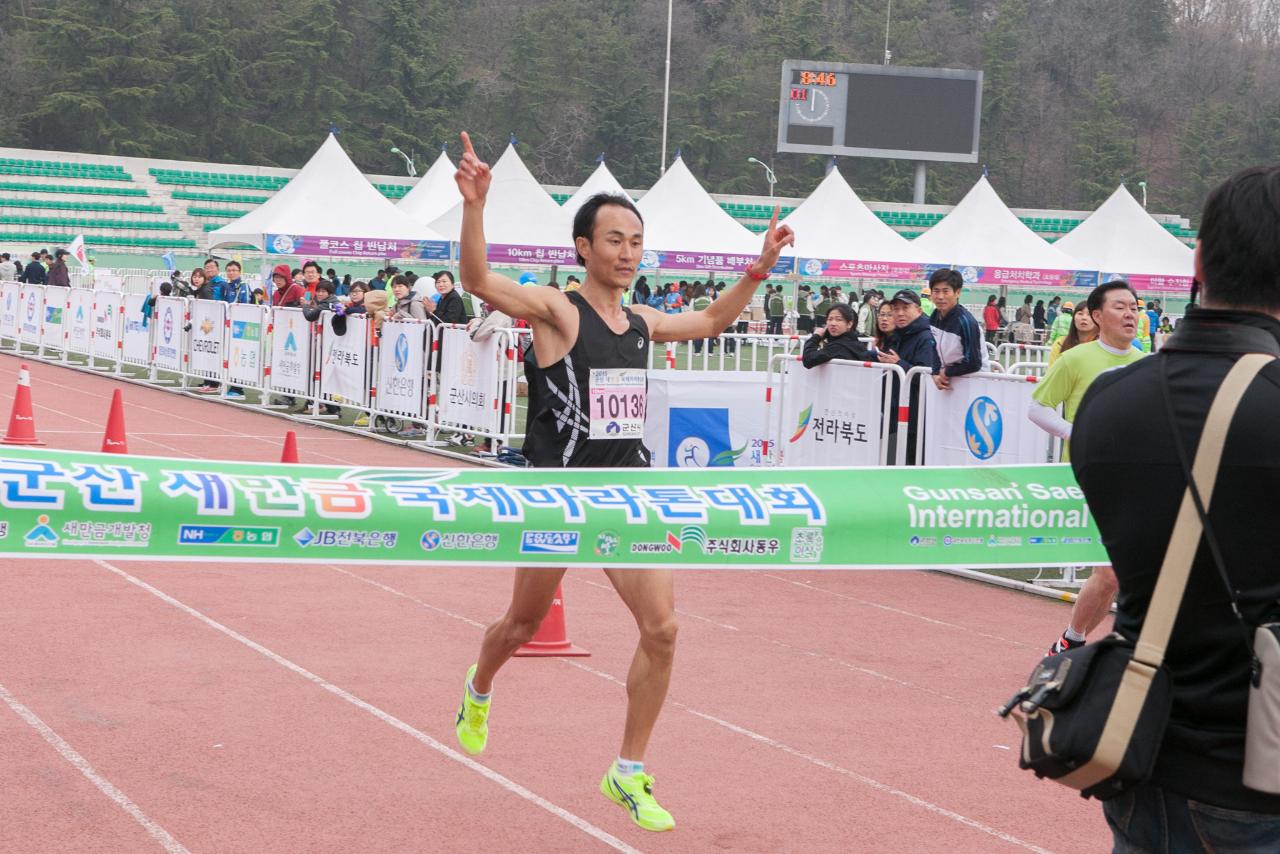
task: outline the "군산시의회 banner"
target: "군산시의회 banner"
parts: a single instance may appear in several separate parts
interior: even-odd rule
[[[1081,565],[1107,562],[1096,528],[1068,465],[973,468],[653,469],[492,470],[352,468],[131,457],[22,448],[0,449],[0,556],[138,559],[180,561],[316,562],[706,568],[904,568]]]

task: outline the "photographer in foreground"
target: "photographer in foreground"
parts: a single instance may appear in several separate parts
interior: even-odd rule
[[[1276,615],[1280,586],[1272,524],[1280,488],[1280,450],[1275,441],[1275,425],[1280,417],[1280,361],[1271,361],[1251,383],[1231,423],[1208,510],[1208,525],[1195,557],[1164,660],[1173,680],[1173,708],[1152,775],[1142,785],[1103,804],[1118,852],[1280,851],[1280,796],[1244,786],[1243,778],[1254,628]],[[1280,165],[1242,171],[1214,190],[1206,200],[1195,258],[1197,279],[1202,283],[1203,308],[1192,307],[1158,355],[1097,377],[1081,403],[1072,428],[1072,463],[1113,563],[1119,587],[1115,630],[1130,640],[1139,637],[1187,482],[1181,458],[1194,459],[1210,405],[1231,366],[1246,353],[1280,356]],[[1263,686],[1280,677],[1270,666],[1259,673]],[[1220,569],[1208,545],[1210,534],[1220,548]],[[1235,616],[1224,572],[1241,609]]]

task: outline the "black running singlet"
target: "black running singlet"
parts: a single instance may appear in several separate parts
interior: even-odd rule
[[[531,377],[525,455],[534,467],[648,467],[649,454],[635,428],[644,421],[645,387],[643,376],[648,366],[649,334],[646,322],[623,306],[630,325],[622,334],[615,334],[577,291],[566,295],[579,312],[578,338],[565,358],[549,367],[536,369]],[[526,358],[526,370],[535,359]]]

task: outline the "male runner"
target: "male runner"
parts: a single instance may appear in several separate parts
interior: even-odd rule
[[[1117,279],[1096,287],[1080,309],[1088,312],[1099,328],[1099,338],[1073,348],[1059,358],[1036,386],[1032,394],[1033,402],[1029,417],[1032,422],[1046,431],[1064,440],[1062,462],[1069,461],[1069,440],[1076,411],[1088,387],[1098,376],[1106,371],[1132,363],[1145,355],[1132,347],[1137,328],[1137,300],[1128,283]],[[1099,566],[1094,569],[1077,596],[1067,629],[1050,648],[1050,655],[1085,644],[1086,635],[1105,619],[1117,590],[1116,576],[1111,566]],[[1056,408],[1063,405],[1063,415],[1058,415]]]
[[[776,208],[760,255],[743,276],[704,311],[667,314],[646,306],[621,306],[621,298],[631,287],[643,252],[643,222],[631,200],[621,195],[599,194],[588,200],[574,217],[573,236],[579,263],[587,270],[581,289],[567,294],[553,288],[524,288],[488,269],[483,224],[485,199],[491,182],[490,167],[476,156],[467,133],[462,134],[464,153],[455,177],[464,201],[461,235],[460,277],[466,289],[497,310],[528,321],[532,327],[540,412],[530,413],[531,463],[541,467],[647,467],[648,455],[640,438],[618,438],[605,432],[604,419],[593,419],[587,404],[589,388],[622,383],[627,372],[646,368],[650,343],[713,338],[735,320],[794,237],[789,227],[778,227]],[[672,571],[652,569],[604,570],[636,621],[641,636],[627,678],[628,707],[619,755],[602,777],[600,791],[627,811],[641,828],[658,831],[674,828],[674,819],[653,799],[653,777],[644,773],[644,753],[668,689],[677,632]],[[535,632],[547,612],[565,569],[538,567],[516,569],[512,599],[505,615],[487,628],[477,663],[469,669],[455,726],[459,743],[468,754],[479,754],[486,746],[492,682],[497,671]]]

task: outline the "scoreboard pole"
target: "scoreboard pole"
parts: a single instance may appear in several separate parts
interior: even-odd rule
[[[913,203],[917,205],[923,205],[925,201],[927,174],[927,163],[924,161],[915,161],[915,167],[914,180]]]

